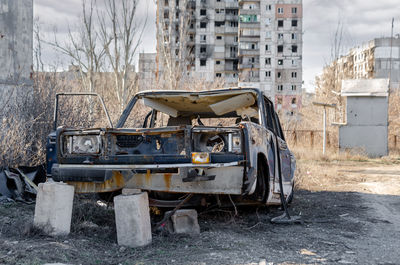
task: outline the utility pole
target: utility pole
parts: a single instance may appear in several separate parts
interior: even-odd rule
[[[390,47],[390,56],[389,61],[390,59],[389,74],[389,97],[390,95],[391,83],[392,67],[392,58],[393,42],[393,38],[394,22],[394,18],[392,18],[391,30]]]
[[[389,77],[388,75],[389,81],[388,96],[387,98],[388,114],[389,116],[390,110],[390,102],[391,84],[392,66],[392,58],[393,42],[393,38],[394,22],[394,18],[392,18],[391,30],[390,47],[390,56],[389,60],[390,64],[389,69]],[[388,128],[389,128],[390,123],[389,118],[387,122]],[[387,153],[389,153],[389,146],[387,146]],[[387,139],[389,139],[389,129],[388,132]]]
[[[317,102],[313,102],[313,105],[319,106],[324,108],[323,117],[323,153],[325,156],[326,148],[326,108],[335,108],[336,106],[336,104],[330,104]]]

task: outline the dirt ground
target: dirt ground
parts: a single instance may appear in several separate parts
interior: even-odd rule
[[[400,242],[400,159],[387,159],[382,160],[346,161],[311,161],[300,160],[298,164],[297,185],[294,200],[290,208],[291,213],[301,216],[305,224],[289,225],[275,225],[270,223],[270,219],[280,214],[279,208],[239,208],[238,216],[234,216],[234,209],[221,209],[199,213],[199,221],[202,234],[195,236],[159,234],[153,234],[153,243],[147,247],[134,249],[117,246],[113,209],[91,197],[76,197],[75,202],[71,235],[64,237],[49,237],[31,227],[35,206],[18,203],[0,204],[0,264],[40,264],[57,262],[72,264],[259,264],[297,264],[400,264],[399,248]]]

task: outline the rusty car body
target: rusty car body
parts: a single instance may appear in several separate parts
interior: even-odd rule
[[[149,191],[150,197],[162,200],[179,198],[173,194],[194,194],[200,197],[208,196],[229,195],[243,201],[248,201],[271,205],[281,204],[279,179],[282,175],[283,191],[286,200],[290,200],[293,193],[295,158],[285,142],[279,119],[270,100],[259,89],[247,88],[231,88],[199,92],[187,91],[150,91],[140,92],[131,99],[115,127],[111,124],[106,128],[87,128],[81,129],[58,127],[55,133],[50,135],[47,145],[48,175],[55,181],[63,181],[75,186],[76,192],[85,193],[113,192],[127,187]],[[137,103],[152,109],[145,117],[138,117],[132,110]],[[142,121],[140,128],[131,128],[127,125],[132,117]]]

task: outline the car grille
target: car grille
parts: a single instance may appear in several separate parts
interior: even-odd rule
[[[116,144],[120,147],[125,148],[132,148],[136,147],[141,143],[144,141],[143,136],[139,135],[118,135],[116,136],[117,140]]]

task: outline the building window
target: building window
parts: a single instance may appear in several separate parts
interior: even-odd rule
[[[278,105],[282,105],[282,97],[278,97],[277,99],[277,103]]]
[[[278,91],[283,91],[283,85],[278,85],[277,88]]]
[[[297,14],[297,7],[292,7],[292,14]]]
[[[278,53],[282,53],[283,51],[283,45],[278,45],[277,50]]]
[[[220,73],[216,73],[216,77],[219,78],[217,77],[222,77],[222,74]]]
[[[269,45],[265,45],[265,51],[269,51]]]
[[[283,60],[281,59],[278,60],[278,65],[283,65]]]
[[[168,19],[169,17],[169,12],[170,11],[166,10],[164,12],[164,19]]]
[[[271,23],[271,18],[266,18],[265,23],[266,26],[268,27]]]
[[[267,5],[266,8],[267,11],[271,11],[272,9],[272,5]]]
[[[297,38],[297,34],[296,33],[292,33],[291,36],[292,40],[296,40]]]
[[[278,33],[278,39],[283,39],[284,38],[284,34],[282,33]]]
[[[164,0],[164,5],[167,6],[169,5],[169,1],[168,0]]]
[[[216,36],[217,41],[218,40],[222,40],[222,36]]]
[[[224,22],[216,21],[215,24],[216,27],[219,27],[224,25],[226,23]]]
[[[296,20],[292,20],[291,24],[293,28],[294,27],[297,27],[298,23],[298,21]]]
[[[297,78],[297,72],[292,72],[291,74],[292,78]]]
[[[221,61],[217,60],[216,63],[218,65],[220,65]]]
[[[292,60],[292,64],[293,66],[297,65],[297,64],[296,60]]]
[[[200,40],[201,42],[205,42],[206,40],[206,35],[200,35]]]
[[[277,77],[279,80],[282,76],[281,72],[277,72]]]
[[[284,11],[283,7],[278,7],[277,10],[278,14],[283,14],[284,12]]]
[[[266,77],[271,77],[271,71],[266,71],[265,74]]]
[[[258,16],[256,15],[250,14],[252,15],[240,15],[239,18],[240,22],[246,23],[247,22],[251,23],[252,22],[258,22],[259,20],[258,21]]]
[[[292,85],[291,87],[292,91],[296,91],[297,88],[296,85]]]
[[[202,16],[206,16],[206,9],[201,9],[200,12],[201,17]]]
[[[271,65],[271,58],[266,58],[265,61],[266,66],[267,65]]]
[[[278,28],[285,26],[284,25],[284,24],[283,20],[278,20]]]
[[[200,28],[206,28],[207,27],[207,23],[205,22],[200,22]]]
[[[291,103],[292,104],[296,104],[297,102],[296,98],[292,98]]]
[[[206,61],[207,63],[206,59],[201,59],[200,62],[200,66],[206,66]]]
[[[298,49],[297,45],[292,45],[292,53],[297,53]]]
[[[200,49],[200,53],[206,53],[206,46],[201,46]]]

